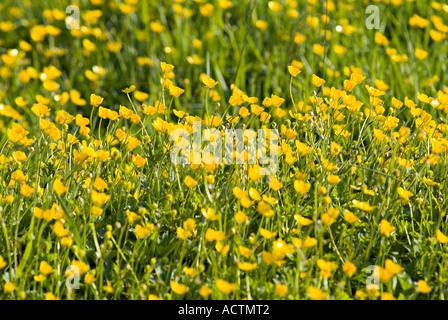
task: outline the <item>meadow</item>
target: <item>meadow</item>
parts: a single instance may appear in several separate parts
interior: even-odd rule
[[[0,299],[130,299],[174,299],[395,300],[445,300],[448,290],[447,161],[448,107],[448,5],[441,0],[341,0],[80,0],[76,2],[51,0],[2,0],[0,10]],[[249,132],[242,142],[257,142],[255,154],[224,141],[228,132]],[[376,5],[378,28],[368,28],[366,7]],[[267,170],[262,154],[275,156],[275,170]],[[183,163],[172,160],[184,149]]]

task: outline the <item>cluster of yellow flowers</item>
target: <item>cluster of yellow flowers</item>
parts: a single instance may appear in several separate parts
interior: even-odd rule
[[[403,102],[395,98],[390,102],[397,111],[406,106],[415,123],[414,132],[409,128],[399,125],[399,119],[392,115],[384,116],[384,101],[380,98],[386,92],[370,86],[365,86],[370,96],[371,106],[361,110],[363,104],[351,93],[358,84],[366,79],[358,73],[354,73],[344,83],[345,90],[332,89],[321,98],[313,96],[306,102],[300,101],[289,114],[292,120],[297,120],[294,126],[281,125],[281,161],[291,168],[298,163],[311,164],[312,172],[291,171],[287,176],[269,176],[268,193],[261,194],[254,186],[245,191],[237,186],[233,188],[233,194],[237,200],[234,220],[236,224],[232,231],[248,222],[251,209],[257,201],[256,211],[267,220],[283,211],[275,194],[291,186],[297,195],[305,199],[313,186],[314,198],[322,197],[324,209],[320,217],[315,215],[307,217],[295,213],[294,219],[299,227],[305,230],[314,224],[332,225],[337,221],[342,203],[338,201],[332,206],[333,189],[342,181],[341,176],[332,172],[338,171],[343,163],[350,160],[344,152],[344,146],[352,135],[343,121],[354,115],[361,123],[370,123],[369,127],[363,126],[359,135],[361,140],[364,129],[372,132],[372,146],[403,146],[411,139],[430,142],[431,151],[417,159],[412,159],[411,149],[402,148],[399,156],[390,154],[388,158],[379,157],[376,162],[381,165],[386,175],[393,160],[406,169],[413,168],[416,162],[435,166],[448,146],[448,141],[443,138],[448,126],[436,122],[429,113],[418,107],[415,102],[406,97]],[[259,117],[260,123],[267,123],[271,114],[276,118],[284,118],[288,113],[280,108],[285,100],[275,95],[265,98],[262,107],[256,105],[257,98],[248,96],[235,87],[229,102],[233,107],[239,107],[238,115],[212,121],[207,121],[180,111],[174,112],[179,122],[172,124],[166,108],[160,101],[154,107],[143,105],[142,116],[131,102],[134,111],[120,105],[118,112],[101,106],[105,99],[92,93],[90,100],[93,110],[97,110],[98,117],[112,122],[112,131],[107,130],[104,140],[94,139],[89,134],[90,120],[79,114],[74,116],[62,110],[55,114],[55,123],[48,119],[52,110],[40,101],[30,109],[39,119],[41,133],[34,139],[27,138],[30,133],[22,124],[13,122],[7,132],[9,141],[6,153],[1,155],[1,164],[4,169],[14,170],[4,191],[3,204],[13,204],[16,198],[21,201],[15,190],[19,191],[24,198],[36,193],[40,196],[47,193],[37,179],[28,183],[30,174],[39,178],[34,171],[25,174],[21,169],[28,158],[26,153],[18,149],[39,144],[43,140],[47,141],[51,155],[47,161],[58,169],[61,174],[69,168],[74,179],[55,178],[51,190],[60,196],[77,188],[78,180],[90,195],[92,205],[90,213],[94,216],[101,216],[105,212],[101,207],[111,200],[111,196],[103,192],[120,183],[121,169],[115,168],[115,177],[107,182],[99,176],[84,179],[93,166],[122,159],[120,150],[130,152],[141,146],[141,141],[123,127],[119,128],[117,124],[126,119],[135,124],[140,124],[145,131],[148,116],[162,115],[166,120],[158,117],[151,123],[157,134],[167,134],[180,127],[192,133],[192,120],[199,120],[205,125],[220,126],[224,121],[234,126],[242,119],[249,116]],[[294,236],[289,244],[276,236],[280,234],[261,227],[257,230],[263,239],[272,240],[272,251],[262,250],[261,255],[263,263],[281,266],[286,263],[285,257],[319,245],[319,240],[308,235],[304,238]],[[35,218],[54,222],[52,229],[63,247],[73,246],[73,234],[67,226],[67,214],[57,203],[53,203],[47,210],[35,206],[32,211]],[[127,210],[126,217],[138,238],[144,239],[157,231],[156,224],[142,221],[143,208],[139,214]],[[225,257],[230,251],[229,236],[223,231],[208,227],[204,235],[205,240],[216,243],[215,250]],[[300,135],[296,130],[300,127],[311,126],[325,141],[319,149],[299,140]],[[259,267],[254,255],[255,250],[239,245],[239,253],[250,261],[238,261],[238,268],[247,273]],[[187,218],[181,227],[177,227],[177,236],[183,240],[200,237],[195,219]],[[439,91],[436,99],[422,94],[418,96],[420,102],[444,111],[448,106],[448,89],[446,93]],[[126,164],[126,172],[132,176],[142,176],[140,170],[148,163],[144,156],[133,153],[128,156],[133,167]],[[391,276],[404,270],[398,265],[387,259],[385,269],[379,269],[381,282],[388,282]],[[318,259],[317,264],[322,278],[330,278],[338,266],[335,262]],[[362,216],[377,209],[366,201],[352,199],[352,205]],[[243,173],[246,169],[248,181],[255,182],[263,177],[256,173],[259,168],[257,164],[252,166],[242,165]],[[211,223],[222,220],[222,216],[215,208],[202,209],[202,215]],[[414,193],[399,186],[396,190],[402,205],[408,204]],[[397,229],[383,218],[379,225],[384,236],[389,237]],[[235,285],[218,278],[216,284],[221,293],[230,294]],[[40,266],[41,275],[35,276],[35,281],[42,282],[53,269],[45,261]],[[344,210],[344,220],[350,224],[359,223],[360,217],[348,210]],[[365,165],[362,155],[358,155],[356,162],[346,174],[356,175],[358,169]],[[184,294],[189,290],[185,285],[171,281],[171,289],[177,294]],[[358,269],[352,262],[346,261],[342,270],[351,277]],[[197,189],[199,181],[188,175],[183,182],[189,189]],[[326,294],[311,286],[307,291],[312,298],[323,298]],[[362,184],[362,188],[351,186],[372,198],[378,193]],[[206,88],[213,88],[218,82],[205,76],[202,80]],[[437,187],[438,183],[422,175],[421,180],[427,187]],[[214,173],[220,170],[220,165],[203,165],[206,172]],[[323,85],[326,81],[313,74],[313,84],[318,87]],[[437,240],[441,243],[448,243],[448,238],[437,229]],[[80,136],[70,134],[70,124],[75,121]],[[210,289],[204,284],[199,293],[204,297],[210,295]],[[301,71],[291,65],[288,69],[292,77],[296,77]],[[208,185],[215,185],[215,176],[211,173],[205,178]],[[172,71],[173,67],[162,62],[161,67],[164,73]],[[144,195],[144,190],[137,189],[133,197],[137,200]],[[311,173],[316,171],[324,180],[311,179]],[[429,292],[428,287],[419,282],[420,292]],[[148,143],[152,140],[146,134],[142,134],[142,139]],[[359,291],[356,296],[361,297],[373,294]],[[133,86],[123,91],[128,95],[135,90]],[[190,170],[197,171],[201,166],[191,164]],[[293,234],[302,235],[301,229],[294,229]],[[12,291],[9,282],[5,287],[5,291]],[[318,118],[311,115],[310,110],[317,112]],[[196,273],[195,269],[187,269],[189,274]],[[169,194],[166,200],[173,201],[173,197]],[[41,170],[49,165],[39,164]],[[90,275],[86,282],[94,282]],[[169,145],[165,143],[163,148],[170,149]],[[172,84],[168,89],[172,95]],[[268,114],[265,108],[272,108]],[[3,267],[7,264],[2,258]]]

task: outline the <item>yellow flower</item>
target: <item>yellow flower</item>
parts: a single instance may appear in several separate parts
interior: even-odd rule
[[[286,285],[282,284],[277,284],[275,288],[276,293],[281,297],[283,297],[288,291],[288,287]]]
[[[175,109],[173,109],[173,113],[179,118],[182,119],[186,113],[183,111],[179,111]],[[144,113],[146,114],[145,111]]]
[[[10,204],[14,201],[14,197],[10,195],[7,196],[5,196],[2,200],[5,202],[3,203]]]
[[[31,187],[26,184],[23,184],[21,187],[20,192],[23,196],[27,197],[34,193],[35,189]]]
[[[327,294],[320,289],[315,287],[309,287],[307,288],[307,292],[309,295],[311,300],[324,300],[327,296]]]
[[[99,191],[103,191],[108,185],[104,180],[99,177],[98,176],[95,180],[93,185],[95,189]]]
[[[299,225],[303,226],[307,226],[311,224],[312,224],[313,221],[310,219],[306,218],[299,214],[295,214],[297,215],[294,215],[294,219],[296,220]]]
[[[72,265],[78,268],[79,272],[79,273],[81,276],[88,272],[90,270],[90,266],[82,261],[72,260],[71,265]],[[67,270],[65,274],[64,274],[66,278],[67,277],[74,274],[74,270],[72,268],[71,270]]]
[[[241,211],[238,211],[235,215],[234,217],[237,222],[241,223],[245,222],[248,218],[248,216]]]
[[[45,261],[43,261],[40,263],[39,270],[42,274],[47,275],[53,272],[53,268]]]
[[[258,203],[257,212],[259,213],[267,218],[271,217],[274,215],[274,211],[271,206],[267,203],[263,201],[261,201]]]
[[[194,277],[197,273],[197,272],[194,268],[190,268],[185,266],[183,269],[183,270],[185,273],[187,275],[191,277]]]
[[[222,241],[225,239],[225,235],[224,232],[220,231],[216,231],[212,229],[208,228],[205,235],[206,240],[210,242],[217,241]]]
[[[12,153],[13,155],[14,160],[18,162],[22,162],[23,163],[27,158],[26,154],[24,152],[20,151],[15,151]],[[20,142],[25,145],[24,141],[25,141],[26,138],[25,138],[20,141]]]
[[[342,151],[342,146],[341,146],[338,144],[334,142],[331,143],[330,152],[335,155],[339,155]]]
[[[241,199],[247,197],[247,192],[242,190],[242,189],[238,187],[234,187],[232,190],[232,191],[234,195],[237,199]]]
[[[119,111],[119,115],[125,118],[125,119],[129,119],[134,115],[133,111],[125,107],[120,105]]]
[[[261,199],[261,197],[258,191],[254,188],[250,188],[249,190],[249,194],[250,198],[251,198],[256,201],[260,201]]]
[[[35,275],[33,278],[35,281],[40,283],[44,281],[45,281],[46,277],[44,275],[38,274],[40,275]]]
[[[169,88],[169,92],[171,96],[177,97],[184,93],[185,91],[185,90],[179,87],[172,85]]]
[[[325,47],[319,44],[314,44],[313,47],[313,52],[317,55],[323,55],[325,51]]]
[[[0,269],[4,269],[2,268],[6,267],[7,263],[1,255],[0,258]]]
[[[161,62],[161,68],[162,72],[166,74],[171,72],[174,68],[174,66],[170,64],[168,64],[165,62]]]
[[[331,277],[332,271],[338,268],[338,265],[335,263],[331,261],[326,261],[323,259],[318,259],[317,262],[318,267],[320,268],[320,275],[325,279],[327,279]]]
[[[77,114],[75,118],[76,124],[76,125],[81,127],[86,126],[90,123],[90,120],[87,118],[82,117],[82,115],[78,114]]]
[[[189,291],[188,287],[186,285],[179,283],[176,282],[171,280],[170,282],[170,286],[173,292],[179,295],[182,295]]]
[[[251,271],[255,269],[256,269],[257,265],[256,263],[244,262],[239,262],[238,264],[238,268],[243,271],[247,271],[245,272]]]
[[[126,212],[127,220],[132,223],[132,222],[136,221],[140,218],[138,214],[132,211],[128,210]]]
[[[158,21],[154,21],[150,23],[151,32],[152,31],[156,33],[159,33],[164,31],[165,30],[165,26],[164,26]],[[168,67],[163,67],[162,65],[162,71],[164,71],[164,69],[168,69]],[[166,65],[169,66],[171,65]]]
[[[241,255],[247,258],[251,256],[253,254],[253,250],[250,249],[241,245],[239,246],[238,247],[239,251]]]
[[[366,85],[365,84],[365,88],[366,88],[368,92],[371,97],[377,97],[381,96],[385,94],[385,91],[382,91],[376,88]]]
[[[103,212],[103,209],[95,206],[92,206],[91,209],[91,213],[96,216],[100,216]]]
[[[347,274],[348,276],[352,276],[357,270],[356,266],[351,262],[348,261],[344,263],[343,268],[343,272]]]
[[[358,221],[360,219],[350,211],[349,210],[345,210],[344,215],[344,220],[352,224]]]
[[[280,190],[283,186],[283,183],[279,181],[274,177],[272,177],[270,183],[270,188],[275,191],[276,191]]]
[[[136,89],[136,86],[134,85],[132,85],[128,88],[126,88],[121,91],[127,94],[131,93],[132,92]]]
[[[268,240],[276,236],[277,234],[277,232],[271,232],[263,228],[259,228],[260,233],[262,237]]]
[[[424,183],[428,186],[436,186],[440,183],[438,183],[434,181],[429,178],[424,177],[422,178]]]
[[[282,104],[283,104],[285,100],[284,98],[280,98],[279,96],[272,94],[270,99],[272,106],[277,107],[278,107]]]
[[[427,58],[428,54],[428,52],[422,49],[416,48],[415,51],[415,57],[420,60],[423,60]]]
[[[294,66],[290,66],[289,65],[288,70],[291,75],[291,76],[295,77],[302,72],[301,71],[299,68],[298,68]]]
[[[216,127],[221,123],[221,119],[217,116],[211,116],[207,117],[205,122],[208,127],[212,127],[210,126]]]
[[[251,104],[250,108],[250,112],[256,115],[259,115],[266,109],[256,104]]]
[[[8,139],[13,142],[17,142],[21,140],[27,136],[29,132],[25,130],[22,126],[16,123],[13,123],[11,129],[10,127],[7,131]]]
[[[377,32],[376,31],[374,40],[377,44],[385,46],[389,45],[389,40],[384,35],[379,32]]]
[[[369,212],[375,209],[377,207],[372,206],[367,202],[362,202],[355,199],[353,200],[352,201],[353,205],[357,208],[363,211]]]
[[[138,167],[139,168],[143,167],[146,163],[146,159],[142,157],[139,155],[137,155],[134,159],[133,161],[134,165]]]
[[[201,211],[203,216],[208,220],[212,221],[216,221],[219,220],[220,216],[220,214],[216,214],[216,210],[215,210],[212,208],[208,208],[207,211],[204,207]]]
[[[381,300],[396,300],[396,298],[391,294],[387,292],[384,292],[381,296]]]
[[[403,102],[402,102],[397,99],[393,97],[392,100],[392,105],[396,108],[398,109],[402,107],[403,106]]]
[[[189,231],[187,231],[180,227],[177,227],[177,235],[180,239],[185,240],[193,234]]]
[[[104,98],[98,95],[96,95],[92,93],[90,97],[90,101],[91,105],[95,106],[99,106],[103,102]]]
[[[137,237],[141,238],[145,238],[150,232],[150,230],[145,226],[143,226],[139,224],[135,226],[135,232],[137,236]]]
[[[106,284],[108,285],[105,285],[102,287],[103,291],[107,292],[105,293],[113,294],[114,292],[114,288],[112,286],[110,281]]]
[[[8,293],[13,292],[15,289],[15,287],[13,283],[9,281],[5,283],[4,287],[4,291]]]
[[[326,81],[323,79],[322,79],[314,74],[312,76],[312,84],[317,87],[319,87],[323,85]]]
[[[192,188],[196,186],[197,185],[197,181],[191,177],[189,176],[187,176],[184,181],[186,186],[190,188]]]
[[[258,29],[263,30],[267,29],[268,25],[268,22],[267,22],[263,20],[257,20],[255,25]]]
[[[321,156],[322,166],[325,170],[332,172],[338,169],[338,167],[326,159],[322,157]]]
[[[160,132],[164,132],[165,131],[167,126],[167,122],[162,119],[158,117],[152,123],[152,124],[156,130]]]
[[[380,223],[380,229],[382,233],[386,236],[388,236],[397,229],[391,225],[387,220],[383,219],[382,219]]]
[[[348,80],[344,80],[344,90],[348,91],[352,91],[356,85],[353,81]]]
[[[262,258],[263,262],[269,265],[270,264],[276,263],[277,261],[276,257],[271,253],[266,251],[263,251],[262,254]],[[280,261],[279,263],[281,264],[282,262]]]
[[[281,11],[285,8],[284,7],[281,3],[274,1],[269,1],[268,4],[269,9],[276,13]]]
[[[211,288],[210,288],[206,285],[202,285],[199,291],[199,294],[203,297],[205,298],[212,294],[212,292],[213,292]]]
[[[61,221],[57,220],[59,221],[56,221],[53,227],[53,232],[59,237],[64,237],[68,235],[69,234],[69,230],[66,230],[63,225]]]
[[[367,293],[361,290],[357,290],[355,294],[357,298],[358,298],[362,300],[363,300],[368,297]]]
[[[250,114],[249,110],[245,107],[241,107],[238,114],[242,117],[244,118],[250,115]]]
[[[301,239],[297,238],[293,238],[292,240],[294,245],[295,245],[302,249],[303,248],[309,248],[314,246],[317,244],[317,240],[314,238],[307,236],[307,237],[304,241]]]
[[[414,195],[413,193],[404,189],[400,187],[399,188],[398,186],[397,191],[400,197],[406,200],[407,200]]]
[[[382,130],[378,129],[373,129],[374,133],[375,140],[376,139],[380,141],[384,141],[383,140],[387,139],[387,137]]]
[[[286,255],[291,254],[295,252],[295,250],[292,244],[288,244],[282,240],[280,239],[278,240],[273,242],[273,246],[272,253],[276,260],[278,260],[283,259]],[[279,262],[281,261],[276,261]]]
[[[261,122],[268,122],[271,117],[271,115],[270,114],[266,112],[262,112],[260,115],[260,118]]]
[[[111,196],[104,193],[100,193],[95,191],[96,190],[92,190],[91,197],[92,195],[92,202],[96,204],[102,205],[111,198]]]
[[[96,281],[96,277],[92,274],[88,273],[84,276],[84,281],[87,285],[91,285],[92,284]]]
[[[322,223],[326,224],[327,225],[331,225],[339,215],[339,211],[336,208],[330,207],[327,212],[322,215]]]
[[[53,184],[53,189],[56,193],[60,195],[64,193],[68,190],[68,188],[64,186],[60,179],[56,179]]]
[[[219,83],[214,80],[214,79],[206,77],[203,77],[202,80],[202,82],[206,87],[211,88],[215,87],[215,86]]]
[[[438,229],[436,232],[436,237],[438,241],[442,244],[444,244],[448,243],[448,237],[445,235]]]
[[[307,193],[310,189],[311,185],[310,183],[307,183],[302,180],[295,180],[294,183],[294,188],[297,194],[298,193],[303,194]]]
[[[229,250],[230,250],[230,245],[224,245],[221,241],[217,241],[215,247],[216,251],[222,255],[225,256],[227,255]]]
[[[196,225],[196,221],[194,219],[188,218],[185,222],[184,220],[183,226],[185,230],[189,231],[193,231],[195,229]]]
[[[384,81],[380,80],[376,79],[378,80],[375,80],[375,86],[380,90],[386,91],[390,89],[390,86],[385,83]]]
[[[277,199],[273,197],[269,197],[265,195],[263,195],[262,199],[266,202],[270,204],[274,204],[278,203],[278,199]]]
[[[50,110],[46,105],[39,103],[32,105],[31,111],[37,116],[40,117],[45,115],[50,112]]]
[[[73,243],[73,239],[69,237],[65,237],[61,238],[61,245],[65,247],[70,247]]]
[[[390,259],[386,259],[385,264],[385,269],[392,275],[398,274],[404,270],[400,265],[395,263],[391,260]]]
[[[218,279],[220,278],[216,279],[215,283],[219,291],[226,295],[228,295],[233,291],[235,290],[236,286],[237,285],[228,282],[222,279]]]
[[[293,39],[296,44],[300,44],[305,42],[307,37],[302,34],[298,32],[296,32],[294,36],[294,39]]]
[[[428,293],[433,290],[432,289],[424,280],[419,280],[418,283],[418,290],[419,292],[424,294]]]
[[[22,183],[26,182],[28,179],[28,175],[24,175],[22,171],[20,170],[15,170],[11,175],[11,179],[15,181],[15,182]]]
[[[327,178],[327,180],[329,183],[334,185],[338,184],[341,180],[341,178],[339,176],[335,175],[329,175]]]
[[[60,124],[68,124],[75,120],[75,117],[66,112],[67,111],[62,110],[58,112],[55,118],[55,121]],[[57,140],[56,138],[55,140]]]
[[[144,101],[148,99],[149,98],[149,94],[141,91],[136,90],[138,91],[135,91],[134,96],[136,100],[140,101]]]

